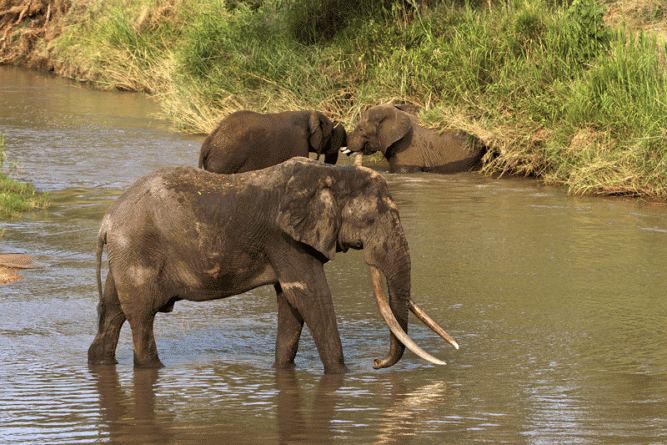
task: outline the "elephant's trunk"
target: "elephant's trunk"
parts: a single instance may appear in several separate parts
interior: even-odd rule
[[[428,327],[452,345],[455,349],[459,349],[458,344],[411,299],[411,262],[406,240],[401,236],[389,250],[395,253],[391,261],[381,262],[374,262],[371,258],[377,258],[382,256],[370,253],[375,250],[370,243],[364,248],[369,255],[366,262],[369,264],[373,291],[383,318],[391,331],[390,346],[389,354],[382,360],[376,359],[374,367],[377,369],[391,366],[400,360],[404,352],[406,346],[413,352],[426,360],[436,364],[445,364],[444,362],[433,357],[418,346],[407,336],[408,324],[408,317],[410,310]],[[381,277],[382,273],[386,276],[388,296],[384,289]]]
[[[381,314],[392,333],[389,355],[384,359],[375,359],[374,369],[389,367],[396,363],[402,356],[406,346],[413,352],[424,359],[434,364],[443,365],[446,363],[430,355],[417,345],[407,334],[407,320],[408,310],[410,299],[398,298],[394,295],[391,307],[382,284],[381,273],[376,267],[370,265],[370,271],[373,291],[379,307]],[[391,294],[392,290],[392,284],[390,279],[388,284]],[[404,308],[399,308],[393,309],[397,306],[404,306]],[[398,319],[393,313],[398,312]],[[403,311],[405,315],[403,318]]]
[[[347,133],[346,138],[345,144],[343,144],[343,148],[340,150],[345,154],[350,155],[350,154],[362,151],[364,147],[365,143],[363,137],[358,130],[355,130],[350,133]]]

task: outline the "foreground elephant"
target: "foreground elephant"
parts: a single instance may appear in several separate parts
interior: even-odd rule
[[[481,168],[482,162],[486,149],[478,139],[462,131],[452,131],[441,134],[419,125],[417,116],[406,112],[392,105],[382,105],[373,107],[366,111],[353,131],[349,133],[347,140],[347,148],[342,151],[348,154],[360,152],[366,155],[381,151],[390,164],[390,173],[408,173],[422,171],[440,173],[457,173]]]
[[[182,167],[159,170],[140,179],[112,204],[103,219],[99,233],[97,251],[97,279],[100,296],[98,333],[89,349],[88,355],[90,364],[115,363],[115,351],[122,324],[127,319],[132,329],[135,366],[161,367],[153,334],[153,321],[157,312],[169,312],[178,300],[200,301],[230,297],[263,285],[274,285],[278,302],[278,323],[275,359],[275,367],[292,367],[304,321],[308,326],[327,373],[346,372],[331,295],[323,269],[323,264],[334,258],[336,252],[364,248],[366,262],[370,267],[373,287],[381,312],[392,332],[389,356],[374,363],[376,368],[389,367],[400,359],[406,346],[421,356],[436,363],[444,364],[419,348],[406,334],[409,309],[436,332],[456,347],[456,343],[415,305],[410,298],[410,254],[397,209],[381,175],[364,168],[330,166],[302,158],[295,158],[277,166],[240,175],[217,175],[198,169]],[[109,270],[103,292],[100,273],[101,259],[104,243],[108,245]],[[389,292],[389,303],[379,274],[385,274]]]
[[[200,150],[199,167],[211,172],[228,174],[245,172],[264,168],[275,165],[297,156],[308,157],[308,153],[325,154],[325,163],[336,164],[340,148],[346,144],[346,131],[340,123],[334,128],[332,122],[322,113],[315,111],[294,111],[270,114],[262,114],[251,111],[239,111],[226,116],[204,141]]]

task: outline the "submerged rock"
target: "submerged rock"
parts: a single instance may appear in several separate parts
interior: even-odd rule
[[[0,284],[9,283],[21,280],[22,278],[17,272],[18,269],[30,269],[42,267],[43,266],[36,262],[29,255],[19,254],[0,254]]]

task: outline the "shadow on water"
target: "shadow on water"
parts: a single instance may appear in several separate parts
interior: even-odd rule
[[[85,355],[96,328],[95,240],[105,209],[131,182],[156,168],[176,164],[196,165],[201,138],[170,133],[164,123],[152,117],[156,105],[139,95],[97,92],[60,79],[0,66],[0,118],[0,131],[6,131],[7,155],[23,163],[23,177],[54,198],[50,209],[0,222],[0,252],[28,254],[47,267],[22,272],[23,280],[0,287],[0,406],[0,443],[297,443],[328,442],[383,443],[661,443],[667,436],[667,301],[664,289],[667,271],[667,209],[624,200],[569,197],[560,191],[522,179],[491,179],[472,173],[449,176],[388,174],[379,166],[399,207],[412,255],[413,298],[458,341],[462,349],[455,351],[411,318],[410,335],[420,346],[449,363],[444,367],[433,367],[409,353],[389,370],[373,371],[373,359],[386,355],[390,335],[375,305],[362,252],[348,252],[326,266],[349,373],[342,377],[325,376],[311,336],[304,332],[294,371],[278,372],[272,369],[276,322],[275,295],[269,286],[226,300],[204,303],[178,302],[172,314],[159,314],[154,327],[164,368],[157,371],[133,370],[130,331],[125,325],[117,350],[118,366],[88,368]]]

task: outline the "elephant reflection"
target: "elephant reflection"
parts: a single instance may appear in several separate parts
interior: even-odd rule
[[[276,385],[278,390],[277,401],[277,425],[280,439],[280,443],[334,443],[332,427],[336,406],[341,396],[335,393],[343,384],[344,378],[341,374],[323,375],[316,384],[314,398],[310,406],[306,405],[305,389],[301,385],[294,369],[276,370]]]
[[[375,436],[373,441],[356,440],[356,442],[405,445],[413,442],[424,443],[424,434],[417,431],[422,428],[425,412],[451,412],[459,401],[458,394],[446,382],[438,381],[418,387],[413,390],[407,389],[411,382],[394,375],[376,377],[372,383],[362,379],[354,382],[380,387],[379,391],[371,390],[377,400],[373,404],[373,415],[369,416],[364,410],[348,409],[349,405],[355,405],[355,401],[350,399],[350,383],[345,375],[324,375],[313,386],[303,383],[294,370],[276,370],[276,383],[278,392],[277,415],[280,443],[333,443],[336,436],[336,425],[364,423],[366,431],[361,437],[368,438]],[[348,391],[340,392],[343,387],[348,387]],[[382,404],[388,401],[388,407]]]
[[[103,366],[90,366],[90,371],[95,380],[97,390],[100,397],[100,413],[111,443],[171,443],[172,433],[161,425],[168,425],[172,422],[167,413],[167,418],[156,419],[155,406],[156,399],[155,388],[158,378],[158,369],[142,369],[134,371],[132,379],[132,396],[127,395],[121,384],[115,367]]]

